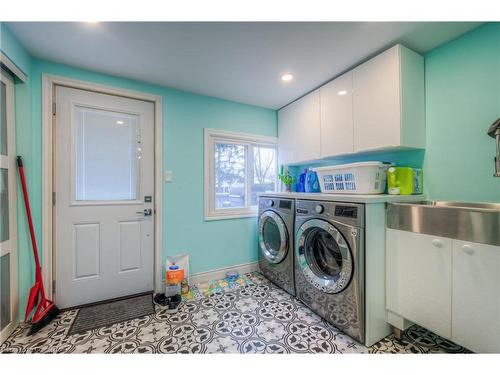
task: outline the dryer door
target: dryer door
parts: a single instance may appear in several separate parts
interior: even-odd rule
[[[269,262],[277,264],[281,262],[286,257],[288,250],[288,233],[283,219],[276,213],[273,211],[269,210],[262,213],[259,218],[259,241],[260,249],[263,255]]]
[[[305,277],[311,285],[324,292],[332,294],[341,292],[348,286],[352,278],[354,266],[351,251],[348,244],[342,235],[335,226],[323,220],[317,219],[311,219],[302,224],[297,233],[297,240],[296,253],[298,264]]]

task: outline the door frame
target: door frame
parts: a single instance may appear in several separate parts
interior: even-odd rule
[[[53,194],[53,190],[55,178],[54,170],[55,124],[55,114],[54,116],[56,86],[62,86],[99,93],[118,96],[150,102],[154,103],[154,186],[155,190],[154,241],[154,258],[153,273],[154,291],[159,293],[162,289],[162,272],[163,214],[163,186],[162,181],[163,171],[163,125],[162,96],[105,85],[44,73],[42,77],[42,247],[43,281],[47,288],[48,298],[54,298],[53,291],[53,282],[58,275],[54,275],[55,245]]]

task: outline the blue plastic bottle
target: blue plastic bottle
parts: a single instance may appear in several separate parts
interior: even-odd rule
[[[308,169],[306,174],[305,191],[306,192],[313,193],[320,192],[319,179],[318,181],[317,173],[312,170],[313,169]]]
[[[305,192],[305,187],[306,179],[307,169],[304,169],[304,172],[299,175],[299,180],[297,184],[296,185],[296,192]]]

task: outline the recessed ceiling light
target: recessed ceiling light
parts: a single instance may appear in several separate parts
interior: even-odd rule
[[[116,124],[122,125],[123,123],[124,125],[124,121],[119,120],[115,122],[117,123]]]
[[[285,82],[288,82],[292,80],[293,79],[293,75],[288,73],[281,75],[281,80]]]
[[[347,93],[347,91],[346,90],[342,90],[337,93],[340,97],[341,96],[348,94]]]

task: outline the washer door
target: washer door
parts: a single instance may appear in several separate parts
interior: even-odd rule
[[[277,264],[281,262],[286,257],[288,250],[288,233],[284,222],[280,216],[273,211],[268,210],[262,213],[259,218],[259,242],[261,251],[263,255],[269,262]]]
[[[345,289],[349,284],[351,280],[354,268],[352,255],[348,245],[341,233],[331,224],[323,220],[315,219],[311,219],[302,224],[297,233],[297,243],[296,252],[298,264],[304,275],[311,285],[324,292],[331,294],[338,293]]]

